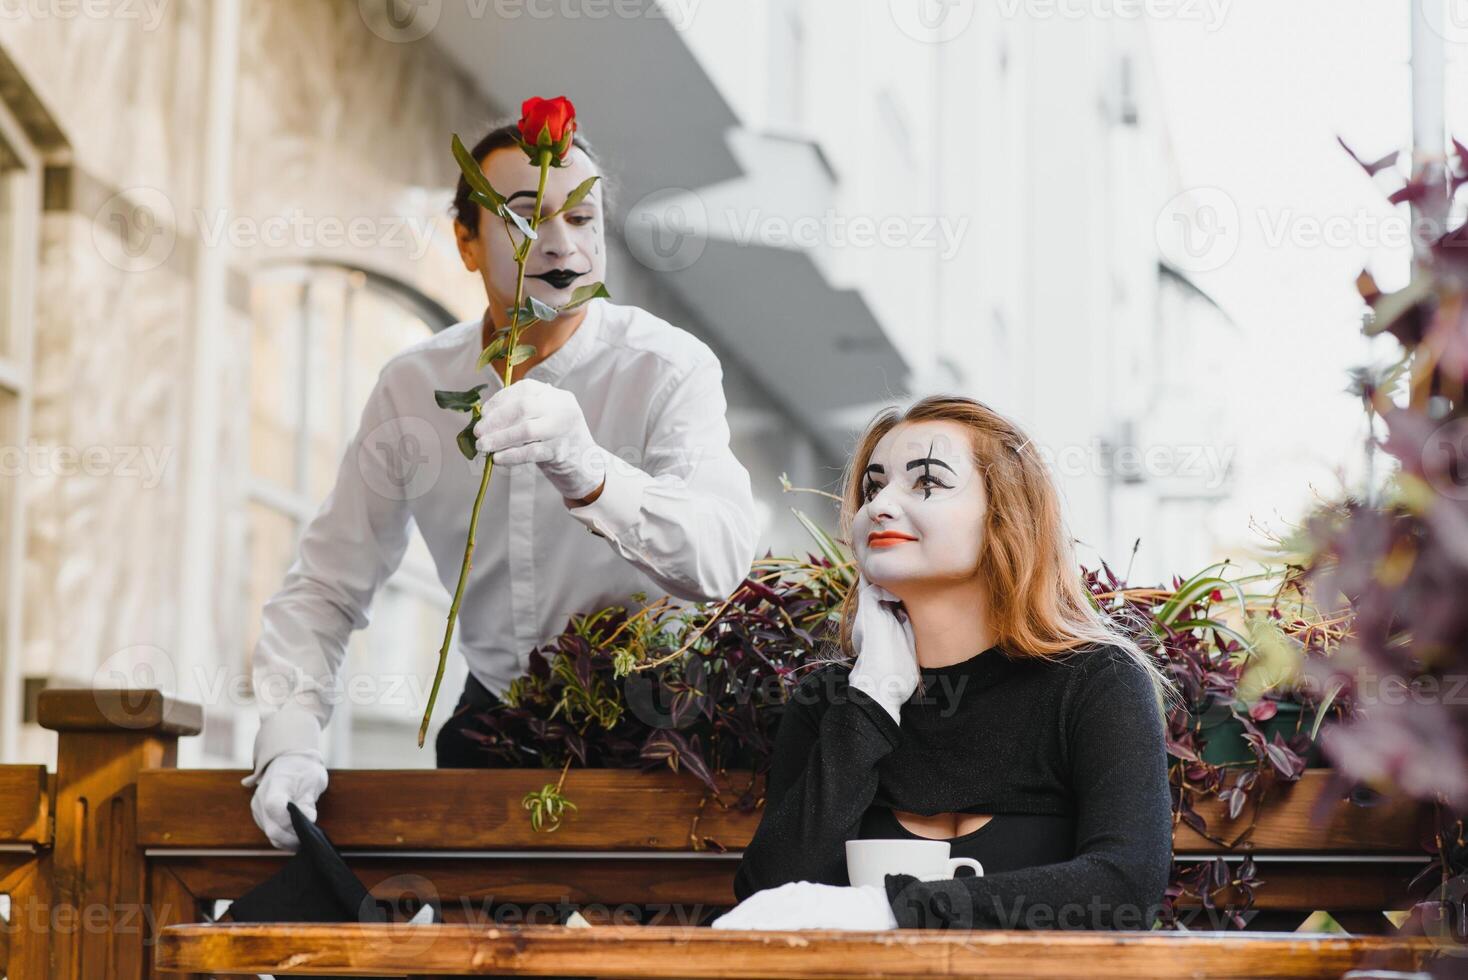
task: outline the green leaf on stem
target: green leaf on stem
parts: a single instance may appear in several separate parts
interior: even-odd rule
[[[503,356],[508,343],[508,337],[504,336],[496,339],[480,353],[476,366],[477,370],[482,370],[494,360]]]
[[[559,309],[562,313],[576,308],[595,298],[610,298],[610,294],[601,281],[595,283],[581,286],[574,290],[570,301]]]
[[[470,389],[462,391],[435,390],[434,394],[435,400],[440,408],[456,411],[472,411],[479,402],[479,391],[487,386],[485,384],[479,384]]]
[[[457,434],[456,441],[459,449],[466,459],[473,461],[478,453],[474,431],[474,427],[480,417],[477,410],[466,427]]]
[[[559,314],[556,308],[549,305],[532,296],[529,299],[529,306],[531,310],[532,317],[537,320],[546,321],[554,320]]]
[[[506,199],[493,188],[478,163],[457,134],[452,136],[452,152],[461,169],[471,190],[484,199],[477,202],[498,212],[504,205]]]
[[[540,790],[528,792],[522,799],[521,805],[530,812],[532,829],[537,832],[552,832],[559,828],[567,811],[577,811],[577,806],[563,795],[555,784],[546,784]]]
[[[533,345],[523,344],[515,347],[509,358],[509,365],[512,367],[527,360],[535,354],[536,349]]]
[[[813,538],[825,559],[838,571],[839,576],[847,586],[851,585],[854,577],[851,573],[850,568],[852,561],[838,541],[801,511],[791,507],[791,512]]]
[[[595,176],[588,178],[571,191],[562,206],[550,217],[554,217],[579,205],[591,191],[599,177]]]

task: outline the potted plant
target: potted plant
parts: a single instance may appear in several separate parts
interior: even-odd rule
[[[1321,508],[1307,527],[1313,548],[1312,589],[1352,618],[1352,633],[1331,659],[1312,658],[1309,668],[1319,686],[1340,690],[1361,708],[1321,734],[1324,754],[1343,773],[1378,786],[1391,787],[1433,804],[1438,819],[1429,847],[1436,859],[1419,880],[1428,893],[1413,914],[1414,927],[1458,941],[1468,926],[1462,911],[1468,865],[1464,817],[1468,812],[1468,701],[1461,693],[1468,660],[1468,458],[1468,223],[1453,218],[1451,204],[1468,180],[1468,148],[1455,140],[1448,159],[1420,159],[1414,176],[1391,193],[1391,202],[1418,208],[1416,255],[1409,284],[1394,292],[1383,291],[1368,271],[1356,283],[1366,308],[1365,333],[1395,337],[1401,355],[1394,365],[1355,371],[1354,387],[1372,424],[1368,452],[1380,450],[1395,468],[1386,484]],[[1392,173],[1396,153],[1372,164],[1356,159],[1371,177]]]

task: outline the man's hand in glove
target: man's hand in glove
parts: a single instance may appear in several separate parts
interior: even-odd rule
[[[858,603],[852,630],[852,644],[857,653],[848,684],[862,690],[883,706],[895,721],[900,721],[900,707],[914,692],[920,680],[911,624],[898,598],[887,590],[868,581],[862,573],[858,581]]]
[[[318,750],[285,752],[271,760],[260,777],[251,801],[251,811],[257,824],[275,847],[292,852],[297,850],[300,844],[287,808],[288,803],[294,802],[305,816],[314,822],[317,815],[316,801],[328,785],[328,773]]]
[[[473,427],[478,450],[493,454],[494,464],[512,466],[534,461],[564,498],[578,504],[602,488],[606,475],[606,452],[594,441],[576,397],[570,392],[528,377],[494,393],[483,405],[481,419]]]

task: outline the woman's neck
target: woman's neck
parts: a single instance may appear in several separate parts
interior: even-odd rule
[[[936,668],[962,662],[992,647],[996,637],[990,623],[987,591],[977,578],[965,582],[926,586],[902,597],[912,624],[919,668]]]

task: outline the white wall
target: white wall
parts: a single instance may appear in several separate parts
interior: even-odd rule
[[[858,287],[916,370],[915,393],[959,390],[1014,416],[1052,456],[1083,562],[1123,562],[1135,537],[1158,538],[1156,487],[1115,487],[1102,446],[1133,432],[1144,441],[1154,431],[1141,424],[1169,375],[1156,349],[1160,309],[1155,218],[1178,185],[1145,23],[1131,19],[1044,16],[1045,5],[981,3],[951,5],[957,19],[927,34],[893,17],[891,4],[829,0],[704,0],[684,34],[687,41],[747,128],[791,132],[816,139],[838,176],[836,209],[844,220],[893,216],[906,220],[906,246],[865,248],[833,240],[824,264],[834,284]],[[1163,577],[1208,560],[1214,540],[1201,521],[1178,521],[1146,570]],[[1204,328],[1214,311],[1205,304],[1174,306],[1168,329],[1184,334]],[[922,241],[929,222],[949,235]],[[801,55],[793,65],[779,56],[794,49]]]

